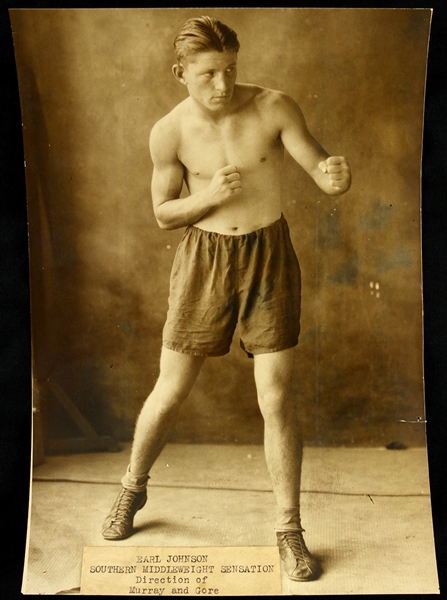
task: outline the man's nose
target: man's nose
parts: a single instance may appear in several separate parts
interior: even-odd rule
[[[215,89],[221,92],[225,92],[228,88],[228,82],[226,81],[225,74],[221,73],[219,73],[215,75]]]

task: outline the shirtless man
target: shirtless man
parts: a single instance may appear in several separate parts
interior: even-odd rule
[[[212,18],[203,17],[187,21],[174,43],[177,61],[172,73],[188,90],[189,96],[156,124],[151,132],[150,149],[154,165],[152,195],[155,216],[162,229],[187,228],[178,248],[172,271],[168,315],[164,330],[159,379],[143,407],[137,422],[129,467],[122,481],[123,487],[103,526],[103,537],[108,540],[124,539],[132,534],[134,514],[146,504],[149,471],[165,444],[175,424],[179,408],[190,392],[206,357],[227,354],[236,324],[240,324],[242,348],[254,359],[254,372],[259,404],[265,426],[265,453],[277,507],[276,536],[285,570],[292,580],[305,581],[317,578],[320,573],[319,563],[309,552],[303,540],[299,506],[302,451],[295,408],[296,399],[289,393],[295,358],[294,349],[298,342],[300,307],[300,271],[281,209],[281,169],[284,147],[326,194],[339,195],[349,190],[351,178],[349,165],[344,157],[331,157],[310,134],[299,106],[284,93],[252,85],[236,83],[239,42],[234,31]],[[184,181],[190,193],[186,198],[179,198]]]

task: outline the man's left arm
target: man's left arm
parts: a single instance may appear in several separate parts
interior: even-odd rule
[[[275,107],[282,141],[284,146],[297,163],[311,176],[323,192],[332,195],[339,195],[348,191],[351,184],[351,173],[349,164],[346,158],[342,156],[330,156],[311,134],[308,130],[302,111],[294,100],[285,94],[280,94],[275,101]]]

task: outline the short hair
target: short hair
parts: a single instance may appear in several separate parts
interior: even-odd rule
[[[192,18],[186,21],[181,30],[174,41],[174,49],[177,62],[180,62],[192,54],[214,50],[221,52],[225,50],[233,50],[238,53],[240,45],[236,33],[230,28],[216,19],[208,16],[203,16],[196,18]]]

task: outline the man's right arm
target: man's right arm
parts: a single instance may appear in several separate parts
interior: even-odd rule
[[[178,144],[174,130],[160,121],[153,128],[150,138],[150,150],[154,167],[151,187],[154,212],[158,225],[163,229],[177,229],[194,223],[201,219],[210,209],[224,203],[228,198],[241,192],[240,176],[235,166],[227,166],[217,171],[209,185],[197,192],[185,198],[179,198],[182,188],[185,168],[178,158],[177,152]]]

